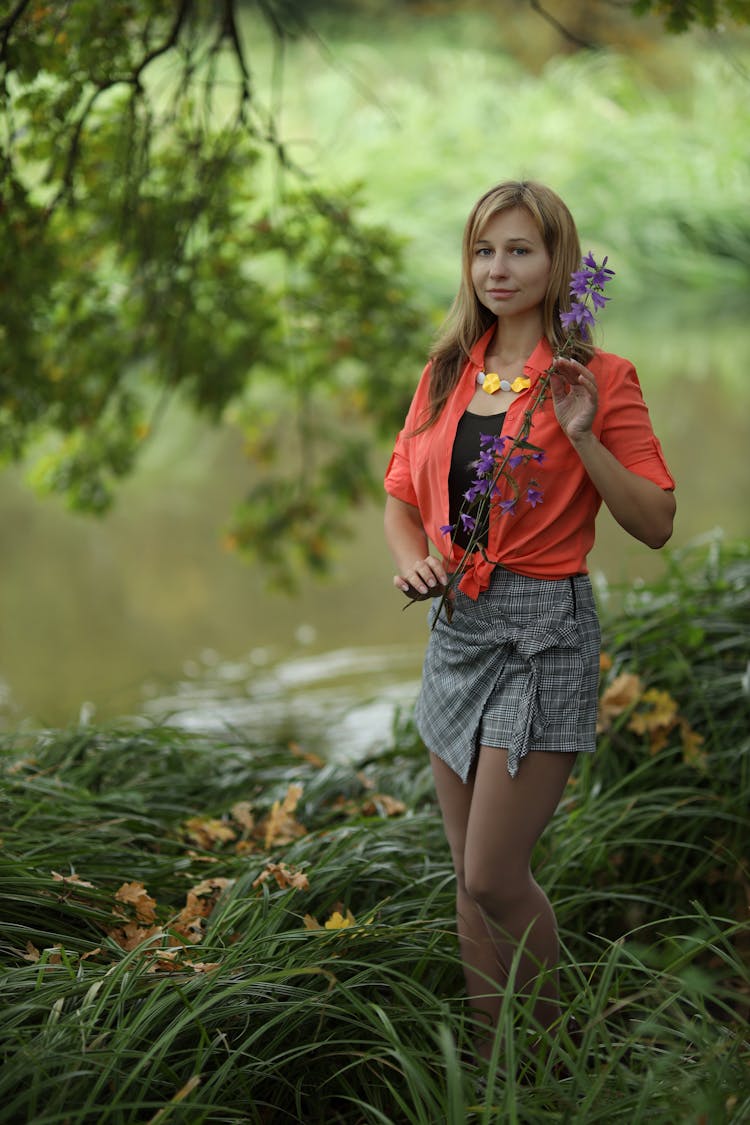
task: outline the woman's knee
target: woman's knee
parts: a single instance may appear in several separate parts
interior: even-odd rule
[[[497,866],[466,861],[464,873],[464,885],[467,896],[488,916],[498,919],[527,897],[532,885],[530,870],[515,871],[502,864]]]

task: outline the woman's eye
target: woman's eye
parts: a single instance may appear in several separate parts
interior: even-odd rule
[[[476,250],[476,255],[482,257],[490,255],[491,251],[488,247],[481,247]]]

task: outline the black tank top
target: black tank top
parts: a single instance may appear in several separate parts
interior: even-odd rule
[[[466,411],[459,421],[453,447],[449,480],[450,523],[456,525],[452,537],[453,541],[463,547],[467,547],[471,532],[464,531],[459,518],[459,512],[463,503],[463,495],[475,480],[477,474],[474,465],[480,454],[480,436],[486,434],[497,436],[501,434],[506,413],[488,416],[471,413]]]

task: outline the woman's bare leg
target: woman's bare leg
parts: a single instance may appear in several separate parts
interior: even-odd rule
[[[506,751],[482,746],[472,780],[465,785],[440,759],[432,758],[437,791],[457,878],[458,929],[470,1003],[494,1031],[500,1010],[502,988],[516,948],[523,940],[523,952],[515,974],[515,988],[521,992],[543,970],[555,967],[559,954],[555,916],[549,901],[530,873],[532,849],[558,805],[577,755],[531,752],[522,762],[515,779],[508,775]],[[550,972],[540,988],[534,1014],[541,1026],[550,1026],[559,1014],[556,973]],[[485,978],[498,982],[494,991]]]
[[[490,935],[482,912],[466,891],[464,859],[474,785],[472,777],[464,784],[453,770],[433,753],[431,759],[436,788],[457,881],[456,905],[457,931],[469,1002],[479,1021],[494,1035],[502,997],[501,984],[506,978],[505,968],[498,961],[497,948]]]

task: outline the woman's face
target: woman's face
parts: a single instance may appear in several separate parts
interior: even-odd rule
[[[483,227],[471,251],[471,278],[476,296],[480,303],[497,316],[505,318],[533,313],[540,316],[550,277],[551,260],[543,240],[529,212],[523,207],[513,207],[492,216]]]

